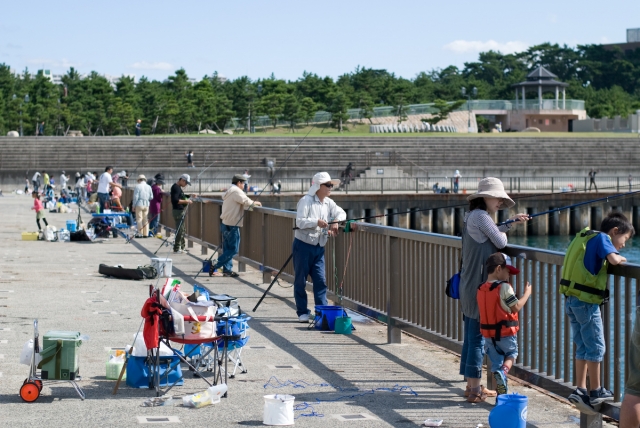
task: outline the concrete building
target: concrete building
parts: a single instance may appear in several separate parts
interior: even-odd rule
[[[636,50],[640,48],[640,28],[636,28],[632,29],[627,29],[626,43],[622,43],[606,44],[602,45],[604,49],[610,50],[619,49],[626,54],[631,53]]]
[[[636,133],[640,132],[640,109],[635,113],[623,118],[620,116],[616,116],[613,118],[599,118],[601,119],[592,118],[581,120],[577,120],[573,122],[573,132],[606,132],[629,133]]]

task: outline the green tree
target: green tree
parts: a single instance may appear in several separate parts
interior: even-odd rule
[[[347,112],[350,106],[346,94],[339,90],[335,90],[328,95],[328,100],[329,102],[327,110],[331,113],[332,126],[337,128],[339,132],[343,132],[343,124],[350,118]]]
[[[431,125],[436,125],[440,122],[448,118],[450,113],[454,111],[460,107],[466,101],[460,100],[450,103],[447,102],[441,99],[436,99],[433,107],[438,111],[430,118],[422,119],[423,122],[427,122]]]
[[[301,119],[305,121],[308,127],[310,121],[315,118],[316,113],[318,109],[317,105],[311,97],[303,97],[300,103],[300,107]]]
[[[358,105],[360,109],[360,119],[368,119],[370,123],[372,123],[371,118],[373,117],[374,107],[374,103],[372,97],[366,92],[361,92],[360,95]]]
[[[267,115],[271,121],[274,128],[276,128],[278,119],[283,112],[283,102],[284,98],[283,94],[277,93],[272,93],[262,98],[259,107],[259,111],[260,111]]]
[[[296,123],[300,120],[302,116],[301,111],[301,107],[299,102],[295,95],[289,94],[290,95],[285,95],[283,100],[282,117],[285,121],[289,122],[289,127],[292,132],[295,132],[295,127]]]

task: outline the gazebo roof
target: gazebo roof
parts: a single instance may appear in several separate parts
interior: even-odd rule
[[[527,75],[527,80],[510,86],[515,87],[536,87],[540,86],[545,87],[566,87],[570,86],[566,83],[555,80],[558,77],[542,66],[539,66]]]

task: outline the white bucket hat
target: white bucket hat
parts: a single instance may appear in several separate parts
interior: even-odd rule
[[[505,205],[509,208],[514,206],[515,202],[506,194],[503,184],[500,179],[492,177],[489,177],[481,179],[478,185],[478,190],[475,194],[468,196],[467,200],[470,201],[477,198],[482,197],[488,197],[499,198],[503,200]]]
[[[339,185],[340,181],[339,179],[332,180],[330,176],[327,172],[319,172],[313,176],[311,186],[307,194],[313,197],[320,188],[321,184],[324,184],[330,182],[335,186]]]

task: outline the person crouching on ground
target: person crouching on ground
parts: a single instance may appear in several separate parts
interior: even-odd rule
[[[40,222],[41,218],[44,222],[45,226],[48,226],[47,219],[46,221],[44,207],[40,199],[39,193],[37,191],[33,191],[32,196],[34,200],[34,206],[31,208],[36,211],[36,220],[39,232],[41,230],[41,226]]]
[[[132,203],[132,207],[135,212],[137,227],[137,233],[136,237],[148,238],[149,229],[149,225],[147,217],[148,215],[150,202],[153,198],[152,188],[147,183],[146,177],[142,174],[137,177],[137,184],[134,189]]]
[[[309,313],[306,289],[306,281],[309,274],[313,280],[314,305],[327,305],[326,293],[327,287],[325,276],[325,246],[329,236],[337,236],[339,222],[346,220],[346,213],[329,196],[333,187],[339,185],[340,180],[332,180],[327,172],[321,172],[314,175],[311,187],[308,192],[298,203],[297,208],[296,225],[299,229],[295,230],[295,237],[293,243],[293,262],[295,274],[294,281],[294,294],[299,322],[304,323],[309,323]]]
[[[560,284],[560,293],[565,295],[565,312],[569,319],[573,341],[576,346],[576,378],[577,388],[568,398],[582,413],[595,415],[604,401],[613,401],[613,394],[600,384],[600,365],[606,351],[606,347],[600,309],[600,305],[608,301],[607,272],[608,266],[627,262],[626,258],[619,255],[619,251],[635,233],[634,227],[622,213],[612,212],[603,219],[599,231],[586,228],[579,232],[569,246],[564,259]],[[591,390],[587,395],[586,382],[587,371],[589,376]],[[640,382],[636,385],[640,394]]]
[[[510,257],[500,252],[491,255],[486,262],[486,266],[488,274],[487,281],[478,287],[477,298],[480,315],[480,330],[485,340],[485,351],[491,362],[491,371],[496,382],[496,389],[497,395],[508,394],[508,386],[507,375],[514,363],[518,353],[517,333],[519,329],[518,313],[527,302],[531,294],[531,285],[527,281],[522,299],[517,298],[511,285],[508,281],[511,275],[516,275],[521,272],[512,265]]]
[[[235,174],[232,180],[232,186],[227,190],[223,196],[223,202],[221,214],[221,230],[223,241],[223,252],[216,262],[211,266],[209,274],[213,276],[215,271],[221,267],[223,268],[223,276],[232,277],[238,277],[237,273],[232,271],[233,263],[233,257],[239,252],[240,238],[240,229],[243,225],[244,210],[254,206],[260,207],[262,203],[249,199],[242,190],[246,179],[243,175]]]

